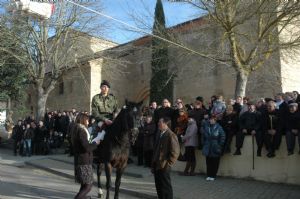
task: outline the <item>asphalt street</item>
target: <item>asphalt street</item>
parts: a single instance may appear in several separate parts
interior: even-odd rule
[[[13,164],[1,164],[6,162],[2,159],[0,162],[0,199],[65,199],[70,199],[74,197],[79,189],[79,184],[75,184],[74,180],[73,180],[48,173],[48,172],[31,167],[17,167]],[[93,186],[93,188],[89,195],[96,199],[97,193],[97,188]],[[122,194],[121,199],[136,199],[135,197],[129,196]]]

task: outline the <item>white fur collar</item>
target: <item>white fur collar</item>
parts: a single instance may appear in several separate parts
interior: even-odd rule
[[[84,129],[85,133],[86,131],[87,137],[88,142],[90,142],[90,135],[87,128],[83,125],[81,124],[79,124],[80,128]]]

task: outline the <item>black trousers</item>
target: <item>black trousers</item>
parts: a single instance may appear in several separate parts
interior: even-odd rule
[[[21,155],[21,143],[19,142],[22,142],[18,140],[14,140],[14,146],[13,144],[14,148],[14,154],[17,154],[18,145],[19,143],[19,151],[20,153],[19,154]]]
[[[289,151],[293,152],[295,147],[296,136],[298,136],[298,143],[300,147],[300,136],[298,131],[298,134],[296,135],[290,131],[286,131],[286,139],[287,147],[288,151]]]
[[[269,132],[265,132],[265,141],[266,149],[267,149],[269,153],[274,153],[276,149],[280,148],[279,147],[279,144],[281,136],[282,135],[278,132],[277,131],[275,135],[271,135],[267,133]]]
[[[236,132],[228,130],[225,130],[226,136],[225,144],[224,149],[226,151],[230,150],[231,146],[232,139],[235,134],[236,136]]]
[[[216,178],[216,175],[218,171],[220,161],[220,157],[206,157],[206,162],[207,172],[207,176],[209,177]]]
[[[171,183],[170,174],[170,168],[169,168],[165,170],[158,170],[154,171],[155,184],[157,192],[158,198],[161,199],[173,199],[173,191]]]
[[[144,151],[144,154],[145,166],[150,167],[151,167],[151,164],[153,156],[153,150],[146,150],[148,151]]]
[[[137,147],[137,153],[138,161],[138,165],[143,165],[144,163],[143,158],[144,160],[144,156],[143,147]]]
[[[245,136],[245,135],[242,131],[238,131],[236,137],[236,148],[240,149],[241,148],[242,148]],[[263,136],[261,131],[256,131],[255,137],[258,149],[261,149],[263,145]],[[251,135],[251,133],[252,129],[248,130],[247,129],[247,134],[250,135]]]
[[[42,155],[44,150],[44,144],[41,140],[40,142],[35,142],[34,147],[34,151],[36,155]]]

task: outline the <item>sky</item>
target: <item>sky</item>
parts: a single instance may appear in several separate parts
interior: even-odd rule
[[[153,23],[153,19],[156,0],[102,0],[103,8],[103,13],[130,24],[131,25],[141,28],[147,32],[151,32],[151,28]],[[164,12],[165,12],[166,22],[167,27],[173,26],[180,23],[196,18],[200,17],[202,13],[196,8],[186,3],[178,2],[170,2],[166,0],[163,0]],[[125,43],[138,38],[144,35],[143,33],[139,33],[135,31],[127,31],[125,27],[119,23],[109,20],[110,26],[110,30],[104,36],[105,38],[120,44]]]
[[[140,28],[149,33],[151,33],[153,24],[154,12],[156,0],[75,0],[73,1],[80,4],[80,1],[91,1],[98,2],[103,8],[101,12],[131,25]],[[165,14],[166,22],[167,27],[173,26],[180,23],[194,19],[199,17],[204,14],[198,9],[187,3],[179,2],[170,2],[167,0],[162,0]],[[146,34],[141,32],[133,31],[128,31],[128,27],[109,19],[106,19],[105,22],[108,26],[108,30],[100,35],[96,35],[117,43],[122,44],[138,38],[143,36]],[[1,3],[9,1],[10,0],[0,0]],[[4,11],[4,8],[0,8],[0,13]],[[54,0],[48,0],[51,1],[56,1]],[[37,1],[39,0],[32,0]]]

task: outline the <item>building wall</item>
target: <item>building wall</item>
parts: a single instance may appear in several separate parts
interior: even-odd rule
[[[194,101],[195,97],[202,96],[207,100],[213,95],[218,94],[224,95],[225,98],[233,98],[234,96],[236,77],[236,71],[229,65],[221,64],[215,61],[181,48],[170,45],[169,50],[169,67],[171,72],[175,72],[176,76],[174,80],[174,100],[178,97],[182,98],[184,102],[189,103]],[[147,102],[149,102],[151,71],[151,50],[149,46],[150,39],[147,43],[143,37],[139,42],[134,41],[119,48],[118,52],[124,52],[131,48],[131,53],[121,59],[129,62],[124,66],[112,64],[111,68],[116,67],[125,70],[122,75],[114,74],[116,76],[110,80],[119,87],[116,92],[121,99],[128,98],[137,101],[143,99]],[[222,32],[217,27],[207,24],[203,24],[184,31],[173,31],[174,37],[181,44],[191,49],[204,54],[209,52],[213,55],[225,56],[228,51],[228,44],[221,42]],[[278,53],[274,53],[266,63],[250,75],[246,91],[246,95],[254,99],[262,97],[273,97],[277,92],[282,92],[281,71],[281,61]],[[102,76],[109,76],[106,72]]]
[[[83,65],[82,67],[70,69],[65,74],[62,78],[57,84],[54,90],[50,93],[48,98],[46,107],[50,110],[70,110],[73,108],[77,108],[75,109],[83,111],[85,110],[89,112],[90,108],[91,84],[90,86],[91,78],[91,65]],[[59,86],[63,81],[63,93],[59,93],[60,89]]]
[[[144,99],[148,96],[149,92],[149,86],[151,70],[151,66],[149,64],[150,57],[149,48],[147,47],[143,47],[135,46],[131,43],[126,45],[117,47],[111,51],[110,55],[110,59],[105,59],[102,69],[102,78],[107,80],[111,82],[111,93],[115,94],[119,102],[120,106],[124,105],[125,99],[136,102],[138,102]]]
[[[99,93],[100,93],[100,86],[102,78],[102,73],[103,59],[101,58],[93,60],[92,59],[89,63],[91,68],[90,73],[91,78],[90,79],[90,85],[90,103],[92,100],[93,96]]]
[[[299,47],[295,47],[297,48],[287,50],[283,49],[280,50],[281,72],[282,73],[281,77],[283,84],[283,91],[285,92],[298,91],[300,90],[300,78],[299,80],[300,72],[300,51]],[[289,25],[285,29],[280,36],[280,41],[283,42],[288,42],[292,41],[296,39],[297,40],[299,36],[300,27],[296,25]],[[295,21],[299,21],[299,17],[294,19]],[[279,25],[278,29],[282,28]],[[298,25],[298,22],[294,23]],[[291,23],[293,24],[293,20]]]

